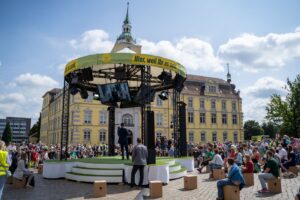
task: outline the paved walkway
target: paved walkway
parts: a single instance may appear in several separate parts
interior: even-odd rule
[[[35,174],[36,182],[36,188],[15,189],[10,185],[5,185],[3,197],[4,200],[49,200],[72,199],[76,200],[87,199],[96,199],[91,196],[93,185],[89,183],[84,183],[69,181],[64,179],[52,180],[44,179],[40,174]],[[198,177],[198,189],[190,191],[183,191],[183,179],[171,180],[169,184],[163,187],[163,199],[170,199],[175,200],[190,199],[215,200],[217,195],[216,181],[207,181],[208,174],[200,174]],[[282,179],[282,193],[278,194],[267,194],[261,195],[255,192],[261,188],[256,173],[255,178],[255,186],[246,188],[241,191],[241,200],[252,200],[257,199],[262,200],[266,199],[279,200],[293,200],[300,186],[300,176],[292,179]],[[114,184],[108,184],[108,195],[101,199],[116,200],[131,200],[135,199],[137,200],[148,199],[149,192],[148,188],[131,190],[128,185]],[[193,174],[197,174],[197,172],[193,172]]]

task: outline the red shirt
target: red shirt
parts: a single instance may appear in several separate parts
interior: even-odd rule
[[[250,160],[246,163],[245,167],[246,169],[242,172],[245,173],[253,173],[254,169],[254,165],[252,161]]]

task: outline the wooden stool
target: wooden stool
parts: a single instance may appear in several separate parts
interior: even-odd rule
[[[162,189],[162,182],[160,181],[149,181],[150,197],[151,198],[157,198],[162,197],[163,190]]]
[[[26,178],[24,177],[21,179],[23,180],[17,179],[13,177],[13,184],[14,188],[19,189],[20,188],[24,188],[26,183]]]
[[[299,171],[297,166],[292,166],[290,167],[289,167],[288,171],[292,172],[293,173],[298,176],[298,171]]]
[[[6,184],[13,184],[13,176],[9,176],[6,181]]]
[[[189,190],[197,189],[197,176],[195,175],[187,175],[185,176],[184,177],[184,189]]]
[[[229,185],[227,185],[223,187],[224,196],[224,200],[240,200],[240,191],[239,186]]]
[[[271,192],[276,193],[280,193],[282,192],[281,187],[281,179],[279,178],[276,178],[268,180],[267,185],[268,183],[268,190]]]
[[[43,164],[39,164],[38,167],[38,174],[42,174],[43,172]]]
[[[94,181],[93,189],[93,193],[94,197],[105,197],[107,193],[107,185],[105,180],[101,180],[99,181]]]
[[[226,177],[225,173],[223,169],[213,169],[213,176],[214,180],[218,180],[223,179]]]
[[[254,186],[254,174],[252,173],[243,173],[244,178],[245,182],[245,185],[248,186]]]

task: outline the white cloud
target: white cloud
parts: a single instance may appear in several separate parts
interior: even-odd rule
[[[47,91],[52,89],[56,87],[60,87],[57,81],[48,76],[37,74],[25,73],[27,74],[22,74],[16,77],[13,82],[9,83],[9,92],[4,93],[0,94],[0,118],[4,118],[8,116],[15,116],[37,118],[41,110],[42,100],[42,95]]]
[[[263,77],[259,79],[251,86],[250,86],[243,90],[243,93],[246,95],[250,95],[254,97],[267,98],[271,96],[273,94],[277,94],[281,95],[282,94],[286,94],[287,91],[284,89],[286,85],[286,83],[280,80],[270,77]]]
[[[146,53],[163,56],[174,60],[179,62],[185,66],[187,70],[196,71],[202,70],[207,71],[220,72],[224,71],[224,67],[221,65],[221,61],[215,56],[213,48],[210,43],[201,40],[197,38],[188,38],[184,37],[174,44],[169,41],[160,41],[156,43],[146,40],[141,40],[140,43],[142,46],[142,52]]]
[[[266,76],[259,79],[252,85],[242,90],[241,94],[244,101],[243,102],[243,111],[245,114],[245,121],[252,119],[250,120],[262,121],[266,115],[266,111],[265,110],[267,103],[269,103],[271,95],[273,94],[277,94],[285,96],[287,92],[284,88],[286,85],[286,83],[280,80],[276,79],[275,78]]]
[[[300,32],[290,32],[292,33],[279,34],[271,33],[260,37],[253,34],[245,33],[238,37],[231,39],[226,43],[220,46],[218,52],[220,59],[230,62],[231,64],[248,72],[252,72],[256,73],[262,70],[279,69],[287,65],[288,62],[292,60],[300,57]]]
[[[90,30],[83,33],[79,39],[73,39],[69,41],[70,46],[75,49],[78,50],[86,50],[92,52],[110,52],[114,44],[113,42],[109,40],[109,34],[104,31],[99,29],[94,29],[96,30]]]
[[[300,32],[300,26],[298,26],[297,28],[296,26],[295,32]]]

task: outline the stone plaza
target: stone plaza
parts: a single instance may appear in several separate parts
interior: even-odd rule
[[[64,180],[66,179],[56,179],[52,180],[43,178],[41,174],[35,174],[36,187],[32,188],[13,189],[12,185],[6,184],[4,189],[3,200],[20,200],[18,199],[26,200],[52,200],[71,199],[75,200],[88,199],[95,199],[92,194],[93,184]],[[207,200],[215,200],[217,196],[217,181],[208,181],[208,173],[200,174],[195,171],[188,174],[197,174],[198,182],[198,189],[187,191],[183,189],[183,178],[171,181],[167,185],[163,186],[163,199],[170,199],[174,200],[189,199],[194,200],[198,199]],[[300,183],[300,177],[289,179],[282,178],[282,193],[276,194],[268,193],[270,194],[260,194],[256,192],[261,189],[257,174],[255,174],[255,186],[243,188],[240,194],[240,200],[256,199],[263,200],[267,199],[278,200],[293,200],[299,189]],[[127,200],[138,200],[149,199],[149,188],[135,189],[130,189],[129,185],[123,184],[108,184],[108,192],[107,196],[99,199],[118,200],[118,199]]]

